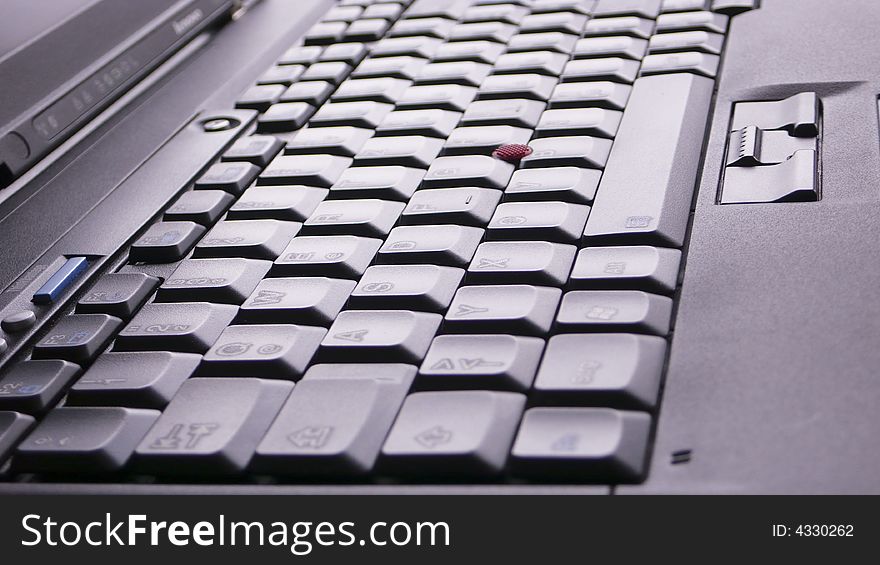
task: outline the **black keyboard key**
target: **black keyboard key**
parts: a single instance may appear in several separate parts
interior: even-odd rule
[[[441,312],[447,308],[464,274],[462,269],[432,265],[375,265],[367,269],[351,296],[350,307],[361,309],[378,309],[403,308],[422,311]]]
[[[239,474],[248,464],[260,440],[268,429],[293,387],[290,381],[249,378],[192,378],[185,383],[136,449],[136,465],[141,470],[161,475]]]
[[[369,361],[419,363],[428,349],[442,318],[439,314],[394,310],[380,310],[374,311],[348,310],[339,314],[322,342],[319,360],[326,362],[356,362]]]
[[[60,399],[68,385],[80,371],[79,366],[62,360],[26,360],[13,365],[0,380],[0,409],[36,415],[41,414],[53,406]]]
[[[31,428],[34,424],[35,420],[31,416],[10,411],[0,411],[0,465],[2,465],[18,443]]]
[[[307,277],[285,278],[266,278],[257,286],[241,307],[236,320],[240,323],[300,323],[316,325],[329,325],[341,310],[355,285],[354,281],[319,277]]]
[[[432,161],[436,158],[443,146],[442,140],[421,136],[402,136],[398,137],[378,137],[368,140],[355,157],[355,165],[399,165],[427,169]]]
[[[526,168],[538,168],[571,166],[581,168],[593,168],[600,169],[605,166],[612,144],[612,140],[586,136],[572,136],[570,137],[549,137],[533,140],[528,144],[534,151],[522,159],[522,166]]]
[[[195,190],[222,190],[235,195],[241,194],[257,177],[259,173],[259,168],[247,162],[221,162],[213,165],[195,181],[194,186]]]
[[[510,163],[484,155],[442,156],[434,160],[424,178],[423,183],[425,187],[440,187],[471,186],[503,189],[507,184],[514,170],[514,165]]]
[[[466,389],[528,391],[535,376],[544,346],[544,341],[540,338],[505,335],[442,335],[435,338],[420,368],[417,386],[420,390]]]
[[[282,252],[293,236],[301,229],[302,223],[274,220],[237,220],[219,222],[196,246],[193,256],[199,258],[243,257],[246,258],[274,260]]]
[[[409,201],[400,218],[401,224],[458,224],[469,226],[484,227],[489,221],[501,197],[501,192],[497,190],[473,187],[473,188],[424,189],[417,191]]]
[[[168,208],[163,217],[163,221],[185,221],[194,222],[207,227],[217,221],[230,205],[234,198],[229,193],[219,190],[194,190],[186,192],[179,197],[177,201]]]
[[[404,207],[404,203],[373,199],[362,200],[326,200],[319,205],[311,216],[303,225],[303,232],[307,234],[317,234],[336,235],[345,234],[384,238],[392,228]]]
[[[87,362],[94,358],[107,344],[122,324],[122,320],[118,318],[104,314],[71,314],[59,320],[49,332],[34,347],[32,357],[40,359],[61,359],[77,362]]]
[[[429,263],[463,267],[469,262],[483,235],[484,230],[475,227],[451,225],[435,225],[431,226],[402,226],[394,228],[379,251],[377,258],[378,262],[393,263]]]
[[[161,284],[156,298],[156,302],[212,302],[238,305],[243,302],[269,270],[271,265],[270,261],[236,258],[225,259],[190,259],[182,261],[172,274]]]
[[[693,191],[701,161],[702,142],[714,85],[711,79],[686,73],[640,77],[634,87],[600,185],[600,189],[584,234],[591,244],[602,242],[625,243],[656,243],[676,247],[682,246],[690,214]]]
[[[160,263],[173,262],[182,259],[195,244],[205,231],[204,227],[193,222],[185,221],[177,221],[173,222],[159,222],[152,225],[131,246],[129,254],[131,262]]]
[[[670,298],[640,291],[624,290],[622,291],[571,291],[564,295],[557,317],[558,328],[563,331],[592,331],[601,332],[618,331],[666,335],[669,331],[671,320],[672,302]]]
[[[297,130],[304,126],[315,110],[312,106],[304,102],[286,102],[274,104],[268,108],[266,112],[258,117],[257,131],[262,133],[281,132],[288,132]]]
[[[248,189],[232,207],[226,217],[231,220],[260,219],[271,219],[302,222],[307,219],[329,192],[327,189],[304,186],[256,186]]]
[[[325,103],[330,97],[334,90],[334,86],[328,82],[320,81],[296,82],[285,90],[278,101],[283,102],[297,102],[306,103],[314,107],[318,107]]]
[[[508,202],[500,204],[488,226],[488,234],[490,238],[499,239],[528,240],[543,240],[564,243],[578,242],[590,210],[590,206],[560,202]]]
[[[240,376],[259,375],[266,378],[276,378],[294,380],[304,372],[326,332],[323,328],[285,324],[275,325],[236,325],[227,327],[212,347],[205,355],[199,370],[199,375],[222,376]]]
[[[269,108],[273,104],[277,103],[285,90],[285,86],[280,84],[267,84],[263,85],[257,85],[250,88],[241,95],[235,105],[238,108],[250,109],[262,112]]]
[[[469,155],[478,154],[489,155],[501,145],[512,144],[527,144],[532,134],[531,129],[503,126],[481,126],[461,127],[453,130],[445,143],[444,150],[444,155]]]
[[[389,104],[395,104],[403,95],[412,82],[408,80],[389,77],[381,77],[377,78],[371,78],[351,79],[343,82],[330,98],[335,102],[360,101],[371,101]]]
[[[637,289],[672,294],[676,288],[681,254],[680,250],[659,248],[647,246],[629,246],[625,247],[588,247],[580,251],[571,274],[570,284],[573,288],[596,289]]]
[[[605,408],[533,408],[526,411],[511,452],[511,464],[515,474],[539,480],[563,479],[580,482],[618,482],[636,481],[643,476],[652,418],[646,413],[616,410]]]
[[[151,350],[162,350],[182,352],[205,353],[237,314],[237,306],[205,303],[188,303],[166,304],[151,303],[146,305],[119,334],[114,345],[114,350],[126,351]]]
[[[287,475],[341,476],[362,474],[371,470],[413,379],[415,367],[399,364],[340,365],[327,364],[311,367],[302,381],[298,383],[257,449],[253,464],[255,470]]]
[[[304,155],[325,154],[346,157],[353,157],[373,135],[371,130],[346,126],[337,127],[325,127],[301,130],[288,140],[285,150],[285,154],[300,154]],[[349,166],[351,160],[345,160],[332,162],[333,175],[325,175],[329,182],[324,184],[329,187],[342,171]],[[277,182],[274,184],[286,184],[283,182]],[[294,176],[301,177],[300,173]],[[270,183],[260,182],[264,184]]]
[[[109,352],[101,355],[70,389],[65,404],[79,406],[121,406],[131,408],[163,409],[180,387],[194,372],[201,361],[201,356],[189,353],[162,352]]]
[[[417,189],[425,173],[422,169],[392,165],[384,166],[354,167],[347,169],[330,189],[330,197],[343,199],[354,198],[380,198],[388,200],[407,201]]]
[[[329,188],[352,162],[351,158],[331,155],[280,155],[273,160],[261,174],[258,181],[258,185],[303,185]]]
[[[525,404],[525,395],[509,392],[471,391],[446,391],[442,392],[420,392],[408,396],[383,447],[381,463],[383,469],[390,473],[408,475],[415,474],[432,476],[449,475],[481,476],[498,474],[503,468]]]
[[[155,410],[136,409],[116,407],[61,407],[50,412],[18,447],[14,461],[14,468],[18,471],[50,474],[85,473],[102,473],[118,471],[126,465],[138,443],[158,418],[160,413]]]
[[[271,136],[254,135],[237,139],[230,148],[225,151],[221,159],[228,162],[248,162],[260,167],[266,166],[280,151],[284,145],[283,141],[275,137]],[[186,194],[200,195],[205,193],[200,191]]]
[[[565,284],[572,266],[576,250],[576,246],[542,241],[517,241],[515,242],[487,242],[480,244],[468,268],[467,278],[469,282],[486,283],[523,283],[544,285],[561,286]]]
[[[79,300],[76,307],[76,312],[82,314],[106,314],[123,319],[127,319],[133,315],[136,310],[150,295],[159,283],[157,278],[141,273],[109,273],[101,277]]]
[[[375,239],[352,236],[320,236],[306,237],[295,237],[276,260],[270,272],[270,276],[329,276],[353,279],[359,278],[371,262],[382,243],[381,239]]]
[[[666,341],[661,337],[629,334],[597,334],[556,335],[550,339],[533,388],[541,403],[575,406],[580,405],[634,407],[640,409],[653,410],[657,402],[666,351]]]
[[[459,289],[445,316],[444,329],[457,333],[504,333],[541,336],[549,332],[562,292],[556,288],[522,285],[486,285],[484,286],[466,286]]]
[[[562,201],[580,204],[589,204],[594,199],[601,176],[601,171],[571,166],[542,168],[522,169],[515,171],[505,191],[505,196],[508,201]]]

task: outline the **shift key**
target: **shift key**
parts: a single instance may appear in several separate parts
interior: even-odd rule
[[[713,79],[686,73],[640,77],[635,83],[602,177],[584,234],[590,245],[602,243],[639,244],[657,244],[679,247],[683,244],[699,167],[713,87]]]

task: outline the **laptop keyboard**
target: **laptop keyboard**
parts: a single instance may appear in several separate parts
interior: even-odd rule
[[[714,87],[733,1],[716,13],[706,0],[341,0],[241,96],[236,107],[259,111],[255,129],[237,140],[152,223],[135,236],[122,266],[99,277],[60,321],[34,344],[30,358],[8,365],[0,376],[0,460],[7,480],[418,482],[454,481],[622,483],[643,481],[650,455],[690,211]],[[30,321],[9,318],[3,330]]]

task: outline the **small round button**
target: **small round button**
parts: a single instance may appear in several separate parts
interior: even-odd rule
[[[28,329],[34,325],[36,321],[36,317],[33,311],[28,310],[24,310],[10,315],[3,319],[0,325],[5,330],[11,333],[23,331]]]
[[[207,132],[216,132],[231,129],[239,125],[240,121],[230,118],[213,118],[202,122],[203,129]]]

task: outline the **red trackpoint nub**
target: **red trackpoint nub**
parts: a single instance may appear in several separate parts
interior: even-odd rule
[[[492,153],[493,157],[509,162],[518,162],[523,158],[529,155],[533,152],[532,148],[527,145],[521,144],[506,144],[495,149]]]

